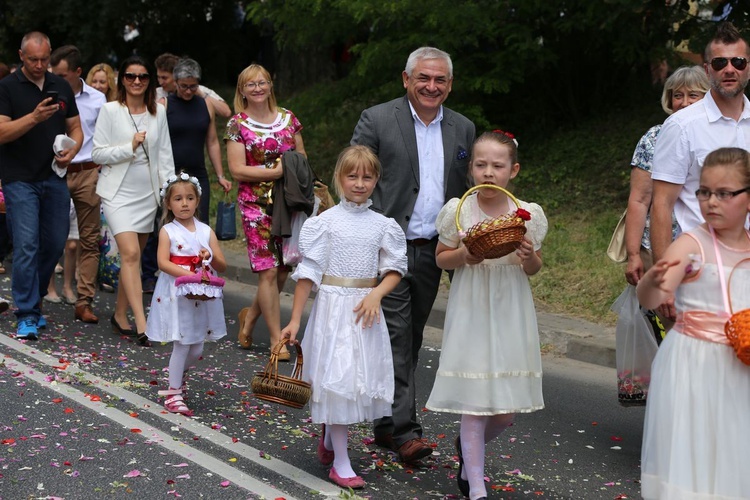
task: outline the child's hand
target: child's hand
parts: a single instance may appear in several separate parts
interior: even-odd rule
[[[362,320],[362,326],[365,328],[370,328],[374,322],[380,323],[380,297],[371,292],[352,310],[357,314],[355,320],[355,324]]]
[[[468,265],[474,265],[479,263],[483,261],[484,259],[483,257],[477,256],[474,255],[469,252],[468,248],[464,246],[463,248],[465,255],[465,263]]]
[[[205,248],[201,248],[198,253],[199,258],[203,261],[206,260],[210,260],[211,258],[211,251]]]
[[[299,323],[292,321],[286,327],[281,330],[281,339],[286,341],[287,344],[296,344],[299,342],[295,339],[299,330]]]
[[[651,284],[655,287],[665,291],[669,291],[663,288],[663,284],[664,284],[666,280],[665,276],[669,268],[673,267],[679,264],[681,260],[668,261],[664,259],[661,259],[654,264],[652,268],[651,275]]]
[[[534,251],[532,242],[528,238],[524,237],[524,238],[519,246],[516,250],[516,255],[520,258],[522,262],[526,261],[532,255]]]

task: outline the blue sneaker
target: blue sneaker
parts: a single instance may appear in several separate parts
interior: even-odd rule
[[[36,324],[38,330],[39,329],[46,329],[47,325],[47,321],[45,317],[42,315],[40,315],[38,320]]]
[[[32,316],[27,316],[18,320],[16,339],[20,339],[33,340],[37,340],[38,336],[37,322]]]

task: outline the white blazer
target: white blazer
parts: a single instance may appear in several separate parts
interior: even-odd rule
[[[92,160],[102,166],[97,184],[96,193],[106,200],[111,200],[116,194],[135,155],[132,144],[135,128],[127,106],[115,101],[106,103],[101,109],[97,121],[93,141]],[[152,188],[155,199],[160,204],[159,191],[162,185],[175,171],[172,148],[164,105],[158,104],[156,116],[148,114],[144,122],[146,129],[146,139]]]

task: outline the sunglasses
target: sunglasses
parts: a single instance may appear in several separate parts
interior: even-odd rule
[[[147,73],[142,73],[138,74],[134,73],[126,73],[122,76],[124,76],[125,81],[132,83],[136,80],[136,78],[140,80],[141,82],[145,82],[149,81],[150,77],[151,76]]]
[[[734,57],[730,58],[722,57],[718,57],[711,59],[710,64],[714,71],[719,71],[726,67],[730,61],[732,65],[735,69],[742,71],[747,67],[748,61],[745,57]]]

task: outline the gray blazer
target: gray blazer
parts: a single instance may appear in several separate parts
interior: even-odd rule
[[[372,195],[372,209],[396,220],[405,232],[412,214],[419,190],[419,164],[415,129],[408,98],[405,96],[364,110],[351,138],[351,145],[361,144],[370,147],[379,158],[382,166],[382,174]],[[475,138],[475,125],[465,117],[443,106],[443,118],[441,126],[444,154],[444,203],[452,198],[462,196],[469,186],[467,172],[471,147]]]

